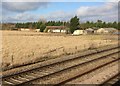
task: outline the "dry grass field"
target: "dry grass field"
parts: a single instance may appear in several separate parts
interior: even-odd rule
[[[63,35],[52,34],[48,33],[33,32],[29,32],[11,31],[0,31],[1,34],[0,38],[2,46],[1,47],[2,54],[1,58],[2,64],[2,68],[12,68],[16,66],[25,64],[32,63],[38,61],[43,61],[47,59],[55,58],[59,57],[63,55],[73,54],[84,49],[96,48],[100,46],[113,44],[117,43],[117,40],[110,40],[114,38],[118,39],[117,38],[117,36],[113,35],[83,35],[79,36]]]

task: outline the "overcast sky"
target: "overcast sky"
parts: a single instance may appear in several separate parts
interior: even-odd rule
[[[76,15],[79,17],[81,22],[90,21],[97,21],[99,19],[108,22],[118,21],[118,4],[117,0],[82,0],[47,0],[12,0],[3,0],[2,3],[0,3],[2,7],[0,8],[0,12],[3,14],[0,17],[2,18],[2,22],[32,22],[40,20],[38,19],[43,19],[48,20],[46,21],[52,20],[59,21],[57,20],[64,21],[69,21],[70,18]]]

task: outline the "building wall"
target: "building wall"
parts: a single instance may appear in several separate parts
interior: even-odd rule
[[[30,29],[27,29],[21,28],[20,31],[30,31]]]
[[[111,31],[111,28],[103,29],[105,28],[101,28],[97,30],[98,35],[99,34],[103,34],[101,33],[106,34],[111,34],[117,31],[116,29],[112,29]],[[108,29],[108,30],[107,31],[107,29]]]
[[[89,28],[85,30],[85,33],[88,34],[94,34],[94,30],[91,28]]]
[[[35,32],[40,32],[40,29],[35,29]]]
[[[53,29],[49,29],[48,32],[59,33],[65,33],[67,31],[65,30],[55,29],[51,30]]]
[[[60,33],[61,32],[60,29],[55,29],[51,31],[54,32],[59,32]]]
[[[106,29],[101,28],[97,30],[97,33],[108,33],[108,31],[104,30]]]
[[[61,33],[66,33],[66,30],[61,30]]]
[[[75,30],[73,34],[73,35],[77,35],[84,34],[84,30]]]

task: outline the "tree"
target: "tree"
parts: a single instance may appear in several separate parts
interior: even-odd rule
[[[86,28],[86,23],[81,23],[80,26],[81,29],[85,30]]]
[[[29,28],[29,23],[24,23],[24,28]]]
[[[113,22],[112,26],[117,29],[118,26],[116,21],[114,22]]]
[[[41,24],[40,28],[40,32],[43,32],[45,30],[46,26],[44,23],[42,24]]]
[[[117,29],[120,30],[120,22],[118,22]]]
[[[97,20],[97,27],[101,28],[102,26],[102,20]]]
[[[107,25],[108,29],[110,27],[113,27],[111,22],[108,22]]]
[[[69,28],[70,27],[70,23],[68,21],[67,23],[66,21],[65,26]]]
[[[102,20],[97,20],[98,23],[102,23]]]
[[[75,17],[71,18],[70,23],[70,32],[73,33],[75,29],[76,30],[77,30],[79,25],[79,17],[78,19],[76,15]]]
[[[19,23],[16,23],[15,26],[15,28],[19,28],[20,24],[19,26]]]
[[[103,22],[102,26],[104,27],[102,28],[106,27],[106,22]]]
[[[40,25],[39,22],[36,22],[35,25],[35,29],[40,29]]]

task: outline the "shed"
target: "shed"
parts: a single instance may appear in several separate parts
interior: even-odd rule
[[[73,33],[73,35],[79,35],[84,34],[84,30],[75,30]]]
[[[100,34],[109,34],[117,32],[117,29],[113,28],[101,28],[97,30],[97,33]]]
[[[97,34],[97,30],[100,28],[94,27],[93,26],[94,34]]]
[[[26,28],[20,28],[17,30],[22,31],[28,32],[33,31],[33,32],[37,30],[36,29]]]
[[[35,32],[40,32],[40,29],[35,29]]]
[[[30,31],[30,29],[28,28],[20,28],[20,31]]]
[[[67,31],[65,28],[67,27],[63,26],[46,26],[47,32],[60,33],[66,33]]]
[[[90,28],[89,28],[85,30],[85,33],[88,34],[93,34],[94,33],[94,29]]]

